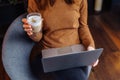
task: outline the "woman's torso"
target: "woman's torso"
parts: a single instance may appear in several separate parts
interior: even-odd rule
[[[80,8],[80,4],[81,0],[75,0],[75,3],[71,5],[66,4],[64,1],[65,0],[56,0],[55,5],[51,7],[52,6],[47,7],[46,10],[43,11],[42,14],[44,20],[43,33],[43,37],[40,43],[43,47],[44,48],[52,48],[61,47],[77,44],[81,43],[80,42],[78,31],[79,25],[79,20],[80,14],[79,12]]]

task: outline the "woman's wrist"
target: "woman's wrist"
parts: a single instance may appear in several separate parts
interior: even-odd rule
[[[39,42],[41,40],[42,36],[42,32],[34,33],[33,31],[33,34],[29,37],[36,42]]]

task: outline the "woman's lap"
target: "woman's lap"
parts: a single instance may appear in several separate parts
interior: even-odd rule
[[[30,62],[31,66],[31,69],[34,74],[38,77],[39,75],[39,77],[50,74],[54,75],[55,79],[56,80],[87,80],[88,76],[88,67],[87,66],[83,67],[80,67],[69,69],[58,71],[53,72],[49,73],[44,73],[41,61],[41,58],[39,54],[38,56],[35,56],[37,57]]]
[[[55,79],[52,80],[87,80],[88,76],[89,76],[88,72],[88,68],[91,68],[87,66],[81,67],[80,67],[69,69],[58,71],[48,73],[44,73],[41,61],[41,53],[40,55],[41,52],[36,50],[36,48],[40,47],[38,46],[39,47],[34,47],[30,56],[30,62],[31,70],[35,76],[36,75],[38,77],[40,77],[46,75],[52,74],[53,75]],[[39,54],[36,54],[37,53]]]

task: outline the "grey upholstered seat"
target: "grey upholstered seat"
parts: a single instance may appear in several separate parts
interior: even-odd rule
[[[14,21],[10,26],[7,31],[4,38],[2,48],[2,59],[4,67],[11,80],[37,80],[32,74],[30,70],[29,61],[29,56],[32,46],[33,48],[34,42],[28,38],[22,27],[22,23],[21,20],[24,16],[25,17],[26,14],[24,14],[20,16],[16,19]]]
[[[30,39],[24,31],[22,27],[22,24],[21,19],[27,15],[25,14],[22,15],[18,17],[18,18],[14,20],[8,29],[6,33],[3,41],[2,50],[2,57],[3,65],[5,69],[11,80],[39,80],[34,76],[33,75],[30,69],[29,60],[29,56],[32,48],[35,43]],[[92,68],[88,67],[88,71],[87,72],[89,76],[89,74],[91,69]]]

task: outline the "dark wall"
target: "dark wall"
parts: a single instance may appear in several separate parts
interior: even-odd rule
[[[102,11],[110,11],[112,6],[112,0],[103,0],[103,4]]]
[[[89,14],[93,14],[94,12],[94,0],[88,0],[88,10]]]
[[[113,4],[112,0],[108,0],[103,0],[102,12],[110,11],[110,10],[112,6],[112,2]],[[88,8],[89,14],[94,14],[94,8],[95,0],[88,0]],[[118,3],[116,1],[119,1],[120,1],[120,0],[117,0],[115,1],[113,0],[115,2],[113,3]]]
[[[120,0],[112,0],[112,5],[118,5],[119,4],[120,6]]]
[[[25,12],[24,3],[22,2],[23,3],[19,3],[15,5],[9,4],[1,4],[0,7],[0,27],[6,25],[6,24],[10,24],[13,20],[21,14]]]

